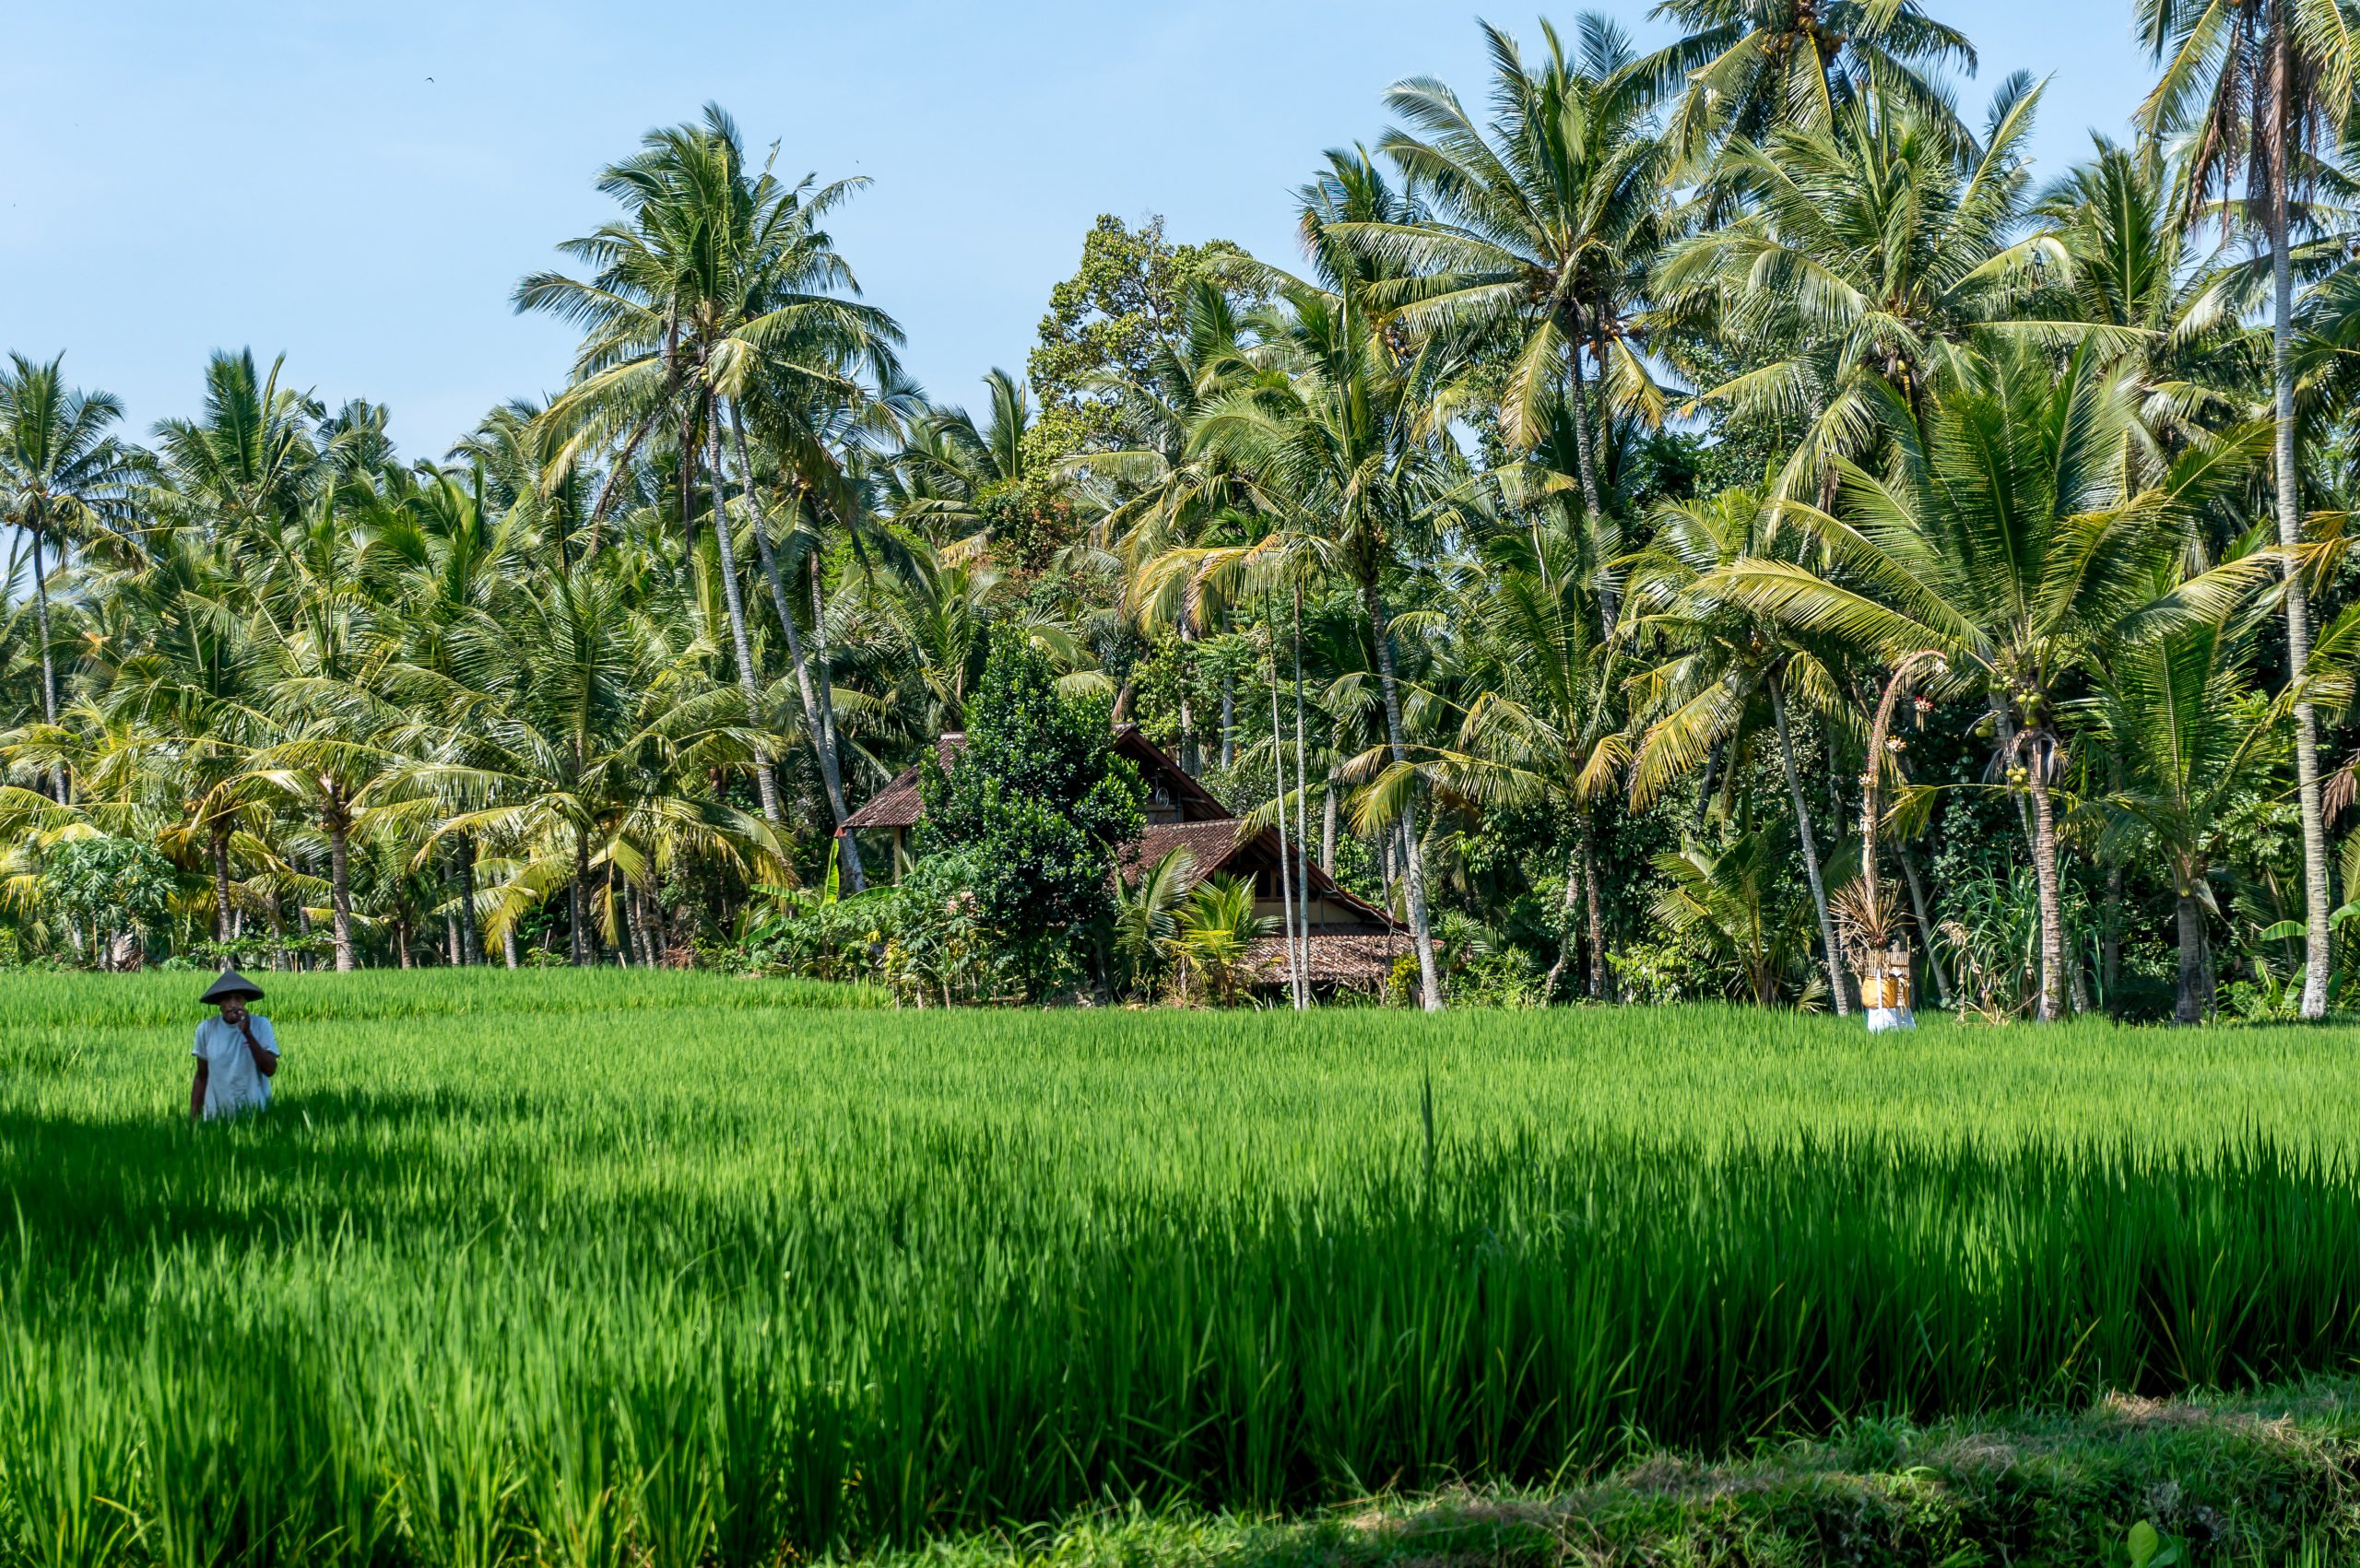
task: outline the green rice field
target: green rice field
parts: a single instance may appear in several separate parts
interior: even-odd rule
[[[204,976],[6,976],[0,1003],[0,1563],[678,1564],[847,1556],[1134,1501],[1276,1512],[1457,1480],[1562,1483],[1653,1444],[1717,1453],[1867,1412],[1912,1418],[2248,1383],[2349,1365],[2360,1347],[2360,1035],[2342,1030],[1927,1029],[1873,1041],[1841,1021],[1713,1008],[1491,1014],[888,1011],[819,985],[611,971],[279,976],[266,1003],[287,1053],[270,1114],[242,1126],[188,1126],[188,1047]]]

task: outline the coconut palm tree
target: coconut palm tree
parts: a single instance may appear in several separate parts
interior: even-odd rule
[[[370,591],[363,563],[368,542],[342,520],[332,491],[322,494],[277,603],[258,605],[250,612],[271,728],[249,754],[248,777],[308,809],[328,847],[330,907],[336,966],[341,973],[357,967],[349,856],[354,831],[365,825],[372,789],[395,760],[378,742],[400,716],[375,688],[377,671],[399,650],[399,642],[379,631],[380,602]]]
[[[2210,880],[2211,862],[2236,799],[2256,784],[2272,762],[2279,729],[2268,700],[2255,690],[2251,678],[2250,614],[2226,618],[2195,618],[2158,636],[2139,640],[2100,657],[2095,738],[2119,764],[2120,784],[2100,798],[2113,832],[2162,857],[2174,889],[2178,952],[2176,1023],[2200,1023],[2210,1010],[2205,958],[2206,912],[2215,909]]]
[[[1225,1007],[1235,1003],[1251,944],[1270,933],[1278,922],[1255,914],[1255,890],[1251,878],[1213,876],[1199,883],[1177,907],[1170,948],[1178,960],[1191,988]]]
[[[418,790],[474,803],[440,819],[433,835],[479,834],[511,847],[511,873],[490,894],[489,929],[499,937],[530,906],[563,889],[569,897],[574,963],[595,962],[594,921],[613,940],[619,928],[614,878],[642,884],[675,855],[718,859],[746,875],[785,879],[777,838],[765,824],[688,784],[714,768],[744,764],[759,742],[738,692],[705,680],[700,655],[674,643],[666,628],[678,607],[643,595],[608,554],[561,577],[542,579],[509,598],[496,622],[464,626],[453,638],[454,679],[442,689],[442,723],[462,733],[445,754],[408,765],[404,781]]]
[[[1826,501],[1834,459],[1863,456],[1880,431],[1877,398],[1887,388],[1920,416],[1938,385],[1962,377],[1979,347],[2005,338],[2055,345],[2079,341],[2101,331],[2086,323],[2032,315],[2041,287],[2070,274],[2070,255],[2046,227],[2021,233],[2030,178],[2023,159],[2040,90],[2020,77],[2000,89],[1982,145],[1962,145],[1922,113],[1874,94],[1847,104],[1828,122],[1778,126],[1764,141],[1732,140],[1717,163],[1713,180],[1743,210],[1731,221],[1674,244],[1662,254],[1654,281],[1664,312],[1706,333],[1744,368],[1727,376],[1717,362],[1683,363],[1705,389],[1699,401],[1727,407],[1732,418],[1807,430],[1778,482],[1779,493]]]
[[[1401,82],[1387,93],[1387,106],[1409,124],[1379,142],[1426,205],[1415,221],[1347,220],[1326,224],[1327,234],[1382,259],[1398,277],[1370,286],[1370,300],[1418,326],[1446,319],[1474,322],[1513,345],[1514,361],[1502,385],[1499,413],[1509,442],[1519,449],[1539,444],[1551,410],[1571,410],[1580,494],[1592,518],[1603,510],[1585,350],[1612,407],[1659,420],[1666,402],[1635,343],[1648,263],[1669,236],[1672,152],[1649,125],[1645,87],[1626,36],[1600,16],[1583,16],[1576,60],[1545,21],[1543,57],[1528,65],[1515,39],[1493,26],[1483,29],[1493,65],[1491,122],[1480,128],[1448,86],[1428,77]]]
[[[1334,293],[1294,281],[1284,289],[1284,307],[1268,317],[1262,336],[1289,371],[1284,380],[1265,379],[1223,399],[1200,420],[1198,441],[1256,476],[1256,484],[1305,530],[1325,536],[1325,549],[1361,598],[1375,644],[1392,767],[1409,771],[1410,763],[1385,587],[1407,552],[1447,528],[1467,494],[1445,439],[1442,412],[1454,406],[1460,366],[1449,340],[1437,335],[1402,345],[1389,336],[1351,286]],[[1398,819],[1405,844],[1404,892],[1420,964],[1422,1006],[1438,1011],[1443,998],[1431,943],[1423,857],[1412,791],[1400,796]]]
[[[229,536],[179,528],[162,530],[129,564],[100,573],[93,591],[111,604],[112,622],[93,651],[90,733],[100,745],[86,763],[88,792],[117,812],[148,806],[163,819],[159,843],[210,870],[216,940],[229,942],[239,924],[232,855],[247,855],[237,841],[254,826],[256,786],[248,771],[254,751],[271,738],[269,666],[247,607],[255,589],[240,567],[252,564],[258,578],[268,563],[243,556]]]
[[[2319,183],[2322,156],[2341,149],[2360,74],[2360,33],[2343,0],[2140,0],[2137,30],[2164,72],[2137,113],[2141,127],[2151,137],[2186,136],[2183,216],[2195,222],[2217,195],[2223,218],[2237,218],[2262,239],[2270,259],[2276,522],[2283,563],[2289,660],[2296,671],[2307,666],[2312,639],[2308,595],[2295,557],[2303,523],[2294,365],[2294,242],[2298,230],[2317,225],[2306,200]],[[2330,966],[2330,890],[2314,707],[2307,698],[2295,704],[2295,749],[2304,845],[2307,921],[2304,1018],[2325,1012]]]
[[[1654,541],[1632,561],[1632,591],[1625,632],[1637,643],[1661,651],[1665,657],[1632,681],[1636,715],[1646,725],[1632,760],[1631,794],[1634,806],[1646,807],[1674,781],[1704,768],[1717,753],[1733,765],[1765,731],[1774,739],[1789,796],[1796,842],[1811,895],[1829,993],[1839,1015],[1848,1015],[1850,999],[1815,824],[1796,758],[1791,718],[1796,700],[1825,715],[1843,713],[1846,668],[1860,650],[1839,635],[1803,631],[1719,591],[1729,572],[1765,563],[1800,567],[1813,550],[1811,536],[1759,490],[1735,489],[1709,500],[1663,504],[1656,513]]]
[[[577,443],[565,442],[539,403],[519,397],[489,411],[475,430],[453,443],[445,460],[472,469],[479,511],[488,506],[517,526],[528,529],[547,543],[558,572],[569,570],[574,558],[574,535],[583,532],[581,553],[594,556],[603,542],[600,523],[585,519],[585,480],[595,477],[583,472]]]
[[[895,518],[938,546],[988,533],[991,525],[987,503],[995,493],[1032,476],[1026,439],[1034,423],[1034,412],[1023,381],[997,366],[985,374],[986,411],[981,422],[962,406],[943,405],[920,411],[895,461],[902,488],[894,507]]]
[[[2243,421],[2248,401],[2246,393],[2263,369],[2236,309],[2236,281],[2196,252],[2175,204],[2162,154],[2151,145],[2129,149],[2094,135],[2093,155],[2042,191],[2031,212],[2050,228],[2071,261],[2066,293],[2079,320],[2119,332],[2120,371],[2135,378],[2140,393],[2133,435],[2149,444],[2148,460],[2157,471],[2191,439]]]
[[[597,269],[588,281],[541,272],[518,284],[516,308],[554,312],[585,327],[572,385],[551,406],[550,418],[633,448],[660,422],[678,424],[685,457],[702,446],[723,590],[740,686],[750,712],[762,706],[727,513],[722,454],[725,425],[735,434],[741,497],[760,549],[768,551],[739,407],[763,378],[850,387],[850,367],[863,363],[882,380],[897,374],[891,351],[900,331],[886,314],[847,297],[857,286],[819,220],[867,183],[860,180],[786,185],[767,170],[749,172],[740,132],[719,106],[708,106],[702,123],[650,132],[639,155],[604,170],[598,184],[623,204],[627,217],[562,248]],[[832,738],[783,587],[773,591],[835,821],[848,815]],[[766,821],[783,824],[775,782],[765,759],[755,768]]]
[[[1833,634],[1894,657],[1922,648],[1943,655],[1952,674],[1988,701],[1999,740],[1990,773],[2025,790],[2032,803],[2030,845],[2039,892],[2042,953],[2039,1017],[2062,1018],[2066,990],[2055,789],[2066,773],[2059,685],[2088,666],[2096,650],[2162,634],[2193,617],[2219,616],[2253,587],[2266,556],[2234,560],[2158,590],[2156,585],[2188,547],[2191,518],[2245,476],[2252,435],[2190,449],[2154,487],[2135,489],[2126,457],[2133,396],[2095,344],[2086,343],[2059,366],[2048,355],[2023,349],[1999,354],[1977,382],[1945,393],[1924,421],[1893,398],[1883,422],[1896,462],[1883,476],[1840,460],[1840,516],[1788,501],[1781,515],[1809,530],[1828,558],[1825,571],[1788,560],[1740,559],[1705,575],[1696,591],[1803,631]]]
[[[1658,896],[1650,912],[1654,919],[1676,934],[1700,936],[1719,957],[1736,966],[1749,998],[1761,1007],[1776,1006],[1782,986],[1796,971],[1809,975],[1809,941],[1781,894],[1783,848],[1764,828],[1750,828],[1716,846],[1688,841],[1678,852],[1657,855],[1654,867],[1670,883]],[[1809,1000],[1813,985],[1807,980],[1796,986],[1800,999]]]
[[[195,419],[169,418],[154,426],[157,467],[138,497],[142,509],[159,522],[214,529],[254,548],[277,552],[283,530],[298,525],[309,502],[333,476],[322,456],[316,431],[326,411],[312,395],[281,384],[283,355],[264,373],[250,350],[215,353],[208,361],[201,411]]]
[[[128,454],[109,431],[123,418],[122,405],[110,395],[68,389],[62,379],[62,355],[41,365],[12,353],[8,370],[0,371],[0,518],[23,530],[30,543],[29,574],[35,602],[43,722],[53,726],[59,718],[59,699],[51,611],[48,548],[53,544],[62,556],[73,535],[123,517],[132,472]],[[70,783],[61,766],[53,773],[54,798],[62,804],[70,800]]]
[[[1560,950],[1543,983],[1542,997],[1551,998],[1574,953],[1575,929],[1586,929],[1588,953],[1587,992],[1594,1001],[1608,994],[1604,908],[1597,855],[1596,805],[1616,787],[1631,749],[1621,725],[1617,647],[1596,632],[1600,614],[1595,580],[1581,548],[1585,520],[1562,514],[1546,524],[1536,516],[1528,532],[1504,532],[1487,547],[1489,575],[1475,588],[1478,666],[1467,671],[1475,693],[1466,706],[1448,773],[1458,792],[1476,799],[1546,802],[1572,823]]]
[[[1162,961],[1171,953],[1179,927],[1177,915],[1196,880],[1197,862],[1194,853],[1186,844],[1176,845],[1115,891],[1113,949],[1131,991],[1150,990]]]
[[[1722,137],[1761,142],[1779,125],[1825,126],[1841,110],[1875,92],[1926,114],[1947,132],[1961,136],[1934,71],[1949,65],[1973,71],[1976,54],[1964,33],[1932,19],[1916,0],[1659,0],[1650,16],[1685,29],[1680,40],[1647,57],[1638,69],[1656,93],[1681,95],[1671,126],[1672,142],[1693,164]]]

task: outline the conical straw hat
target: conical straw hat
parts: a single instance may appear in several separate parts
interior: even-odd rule
[[[232,969],[226,968],[203,996],[201,1001],[206,1004],[215,1004],[229,998],[261,999],[265,994],[262,989]]]

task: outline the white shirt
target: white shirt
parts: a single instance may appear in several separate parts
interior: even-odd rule
[[[196,1028],[193,1055],[206,1066],[207,1075],[204,1112],[206,1119],[267,1107],[271,1081],[256,1067],[242,1032],[218,1015],[202,1020]],[[266,1051],[277,1055],[277,1047],[269,1021],[258,1015],[248,1015],[254,1038]]]

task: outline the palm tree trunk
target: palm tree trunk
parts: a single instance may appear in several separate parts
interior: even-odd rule
[[[741,593],[735,570],[734,548],[726,516],[718,400],[714,400],[706,419],[713,521],[739,683],[747,701],[749,725],[760,727],[761,691],[752,662]],[[785,826],[767,743],[757,743],[756,773],[763,819],[774,829]]]
[[[1198,770],[1199,761],[1194,730],[1193,709],[1190,694],[1190,679],[1193,672],[1190,654],[1194,637],[1192,627],[1184,614],[1179,628],[1180,653],[1178,720],[1181,764],[1184,770],[1193,773]]]
[[[1613,989],[1603,917],[1603,899],[1597,857],[1595,821],[1591,808],[1585,803],[1576,816],[1582,866],[1587,932],[1589,950],[1588,990],[1592,1001],[1607,1001]]]
[[[1796,769],[1780,678],[1774,673],[1768,680],[1768,693],[1785,774],[1789,789],[1802,855],[1821,933],[1831,998],[1838,1017],[1849,1015],[1850,996],[1838,950],[1815,843],[1815,835],[1806,796]]]
[[[1561,907],[1562,930],[1559,951],[1543,982],[1541,1002],[1545,1006],[1552,1002],[1562,975],[1569,966],[1576,947],[1577,914],[1583,881],[1583,845],[1577,844],[1567,852],[1565,890]]]
[[[216,939],[226,944],[231,937],[229,855],[229,836],[227,829],[217,824],[210,831],[210,848],[214,875],[217,905],[216,919]]]
[[[2311,645],[2307,588],[2293,553],[2300,542],[2302,518],[2291,352],[2293,294],[2288,229],[2287,172],[2282,112],[2272,118],[2279,124],[2269,218],[2273,287],[2272,371],[2275,419],[2276,518],[2284,582],[2290,679],[2300,680],[2306,676]],[[2295,746],[2303,839],[2307,913],[2306,967],[2300,1016],[2309,1020],[2323,1016],[2327,1003],[2330,952],[2329,867],[2318,759],[2317,722],[2313,705],[2306,700],[2295,705]],[[2289,44],[2283,15],[2276,25],[2282,84]]]
[[[504,965],[507,970],[513,971],[521,967],[513,926],[511,925],[502,930],[502,946]]]
[[[52,647],[52,630],[41,527],[37,524],[30,530],[37,615],[37,633],[40,641],[44,722],[53,728],[57,723],[57,695]],[[68,804],[68,785],[63,762],[53,765],[53,797],[60,806]]]
[[[351,919],[348,828],[336,814],[331,813],[324,826],[328,832],[330,850],[332,913],[336,972],[348,973],[355,968]]]
[[[2207,999],[2204,994],[2204,927],[2202,908],[2188,878],[2182,877],[2183,886],[2177,890],[2177,962],[2175,1022],[2178,1027],[2201,1023],[2205,1016]]]
[[[766,584],[784,631],[800,699],[835,826],[840,829],[849,813],[843,787],[831,701],[823,685],[817,690],[799,631],[790,611],[773,547],[755,502],[754,474],[741,413],[733,403],[730,411],[732,433],[741,477],[741,492],[749,513]],[[854,894],[865,890],[864,870],[853,834],[838,833],[841,865]]]
[[[1575,429],[1576,466],[1584,500],[1586,521],[1594,532],[1603,512],[1593,449],[1594,442],[1580,347],[1575,342],[1569,354],[1572,382],[1572,407]],[[1614,595],[1610,587],[1599,595],[1600,629],[1602,637],[1611,638],[1617,613]]]
[[[1422,846],[1416,824],[1416,793],[1413,787],[1404,804],[1402,818],[1406,902],[1421,976],[1421,1006],[1429,1012],[1442,1010],[1444,1004],[1430,935]],[[1371,622],[1382,687],[1390,752],[1397,766],[1408,763],[1408,754],[1402,733],[1401,711],[1386,618],[1376,584],[1373,578],[1363,583],[1363,604]]]
[[[2012,760],[2017,756],[2015,742],[2017,732],[2007,701],[1994,695],[1991,701],[2002,757]],[[2012,795],[2019,814],[2020,823],[2029,844],[2036,831],[2028,798],[2021,795]]]
[[[1323,822],[1320,860],[1323,872],[1332,877],[1335,871],[1339,818],[1339,804],[1332,771],[1325,782],[1323,807]]]
[[[2122,937],[2124,922],[2124,871],[2118,859],[2107,867],[2106,907],[2102,937],[2100,978],[2102,1005],[2111,1008],[2118,1005],[2116,1000],[2119,987]]]
[[[1233,673],[1225,668],[1221,679],[1220,733],[1220,748],[1221,766],[1225,772],[1234,767],[1234,746],[1235,700]]]
[[[2035,822],[2034,856],[2041,924],[2039,1019],[2053,1022],[2065,1017],[2064,949],[2059,872],[2058,844],[2052,801],[2044,768],[2036,760],[2027,767]]]
[[[1579,340],[1568,332],[1568,358],[1572,389],[1571,407],[1575,427],[1576,466],[1587,518],[1594,523],[1603,513],[1593,452],[1586,376]]]
[[[456,835],[454,853],[458,867],[461,893],[461,926],[464,961],[470,966],[481,966],[484,958],[480,925],[476,911],[476,847],[471,833],[462,832]]]
[[[840,761],[832,706],[832,676],[825,634],[825,606],[820,552],[816,547],[806,558],[806,574],[810,606],[811,624],[810,659],[815,674],[814,688],[820,699],[820,724],[825,734],[832,759]],[[749,507],[752,509],[749,490]]]
[[[1598,588],[1603,637],[1611,641],[1619,615],[1619,593],[1607,561],[1598,562]],[[1602,392],[1607,365],[1606,340],[1601,337],[1593,337],[1592,353],[1599,368],[1599,402],[1598,425],[1605,424],[1609,413]],[[1602,473],[1603,464],[1597,450],[1598,434],[1594,429],[1588,438],[1592,447],[1591,464],[1594,474]],[[1595,327],[1606,319],[1603,298],[1593,300],[1592,322]],[[1601,505],[1592,507],[1591,519],[1595,535],[1595,524],[1603,510]],[[1585,423],[1588,423],[1586,391],[1583,395]]]
[[[570,961],[576,967],[587,966],[587,896],[588,855],[586,840],[577,830],[576,874],[569,885]]]

